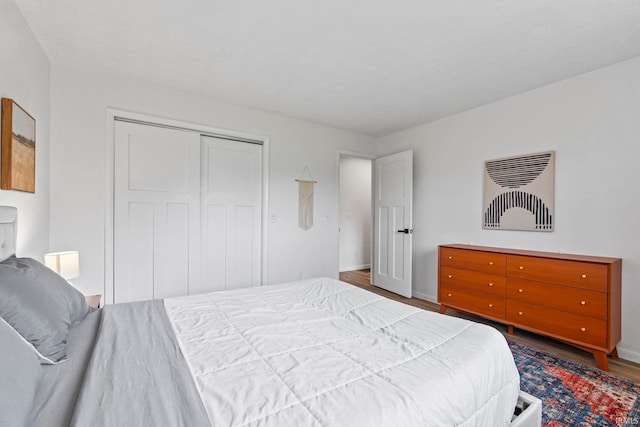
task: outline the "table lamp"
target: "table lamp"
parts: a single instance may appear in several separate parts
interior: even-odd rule
[[[67,251],[63,252],[45,253],[45,265],[67,280],[79,277],[79,255],[78,251]]]

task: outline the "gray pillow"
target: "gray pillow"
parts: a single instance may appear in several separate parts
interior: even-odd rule
[[[35,349],[4,321],[0,318],[0,377],[2,381],[0,389],[0,426],[24,426],[29,425],[32,406],[36,390],[40,377],[42,368],[39,362]]]
[[[58,362],[66,357],[66,341],[70,325],[83,319],[90,310],[82,294],[56,273],[33,259],[10,257],[0,263],[0,316],[37,349],[41,355],[53,362]]]

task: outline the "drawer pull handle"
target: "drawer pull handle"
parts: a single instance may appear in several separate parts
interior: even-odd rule
[[[586,328],[584,327],[583,326],[580,330],[583,332],[586,332]]]
[[[488,262],[488,265],[492,266],[494,263],[492,262]]]
[[[489,288],[490,287],[493,287],[495,285],[492,283],[488,283]]]
[[[519,266],[518,268],[519,270],[523,270],[524,268],[524,266]]]
[[[586,274],[582,274],[581,277],[583,279],[587,279],[588,276]]]
[[[454,258],[452,256],[448,256],[448,259],[451,260]]]
[[[451,279],[452,277],[452,275],[448,275],[448,278]]]
[[[519,311],[518,314],[520,316],[522,316],[524,313],[521,311]]]
[[[581,301],[580,304],[582,305],[586,305],[586,301]]]
[[[493,304],[488,304],[488,307],[491,308],[493,307]]]
[[[518,289],[518,293],[522,293],[525,291],[522,289]]]
[[[448,293],[447,296],[450,297],[453,295],[450,293]]]

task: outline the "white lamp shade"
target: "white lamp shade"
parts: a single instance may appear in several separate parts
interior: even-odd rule
[[[79,255],[78,251],[68,251],[64,252],[58,252],[45,254],[45,265],[67,280],[79,277]]]

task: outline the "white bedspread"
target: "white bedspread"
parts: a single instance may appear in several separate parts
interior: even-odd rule
[[[198,388],[213,426],[259,425],[280,426],[501,426],[509,424],[518,395],[519,376],[510,351],[503,336],[491,327],[415,308],[332,279],[321,278],[277,285],[175,298],[165,300],[166,310]]]

